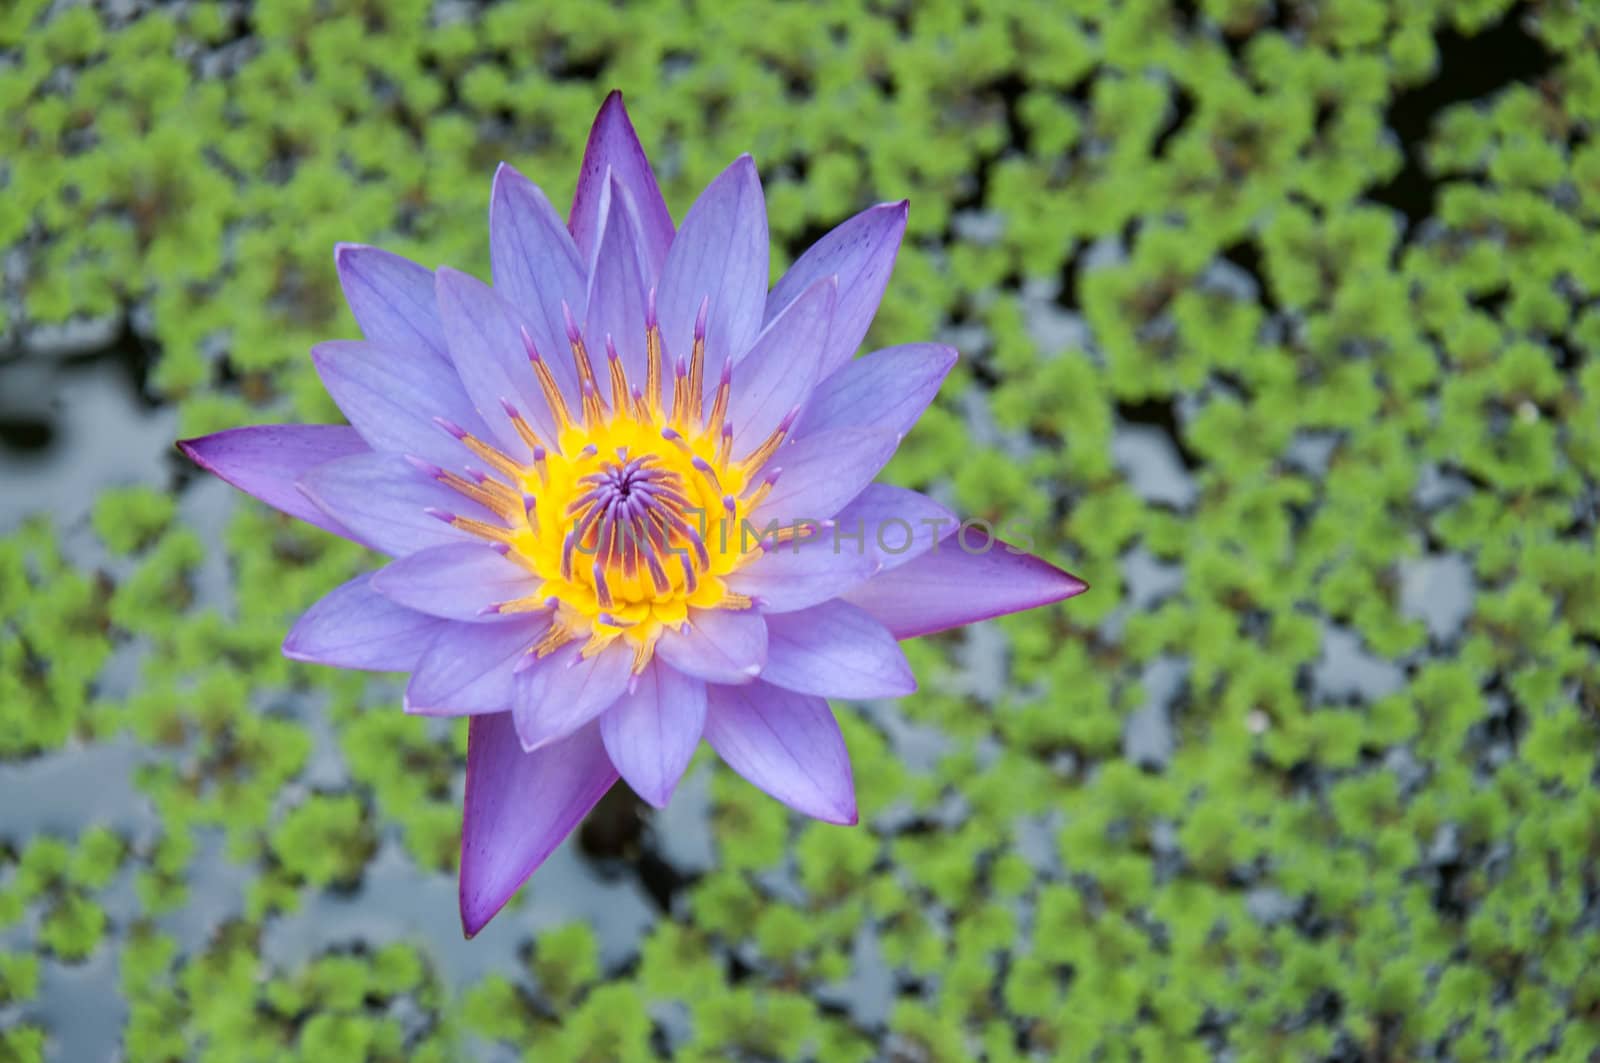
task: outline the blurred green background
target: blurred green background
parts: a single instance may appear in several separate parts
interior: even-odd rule
[[[1144,0],[487,4],[464,0],[262,0],[258,3],[0,2],[0,1060],[969,1060],[1593,1060],[1600,1049],[1600,571],[1595,542],[1600,459],[1600,5],[1583,0]],[[1095,585],[1072,603],[907,645],[924,689],[897,704],[840,705],[864,811],[855,830],[801,822],[703,755],[670,811],[654,815],[618,790],[477,941],[460,940],[454,882],[465,727],[402,715],[396,681],[287,663],[277,646],[296,613],[374,559],[193,474],[171,440],[259,420],[337,420],[306,355],[316,340],[357,335],[333,276],[333,242],[358,240],[486,275],[488,181],[505,158],[568,203],[589,122],[610,88],[621,88],[676,214],[740,151],[757,158],[771,211],[774,275],[819,234],[871,202],[911,198],[911,228],[871,343],[944,338],[964,359],[887,474],[974,515],[1033,523],[1036,549]]]

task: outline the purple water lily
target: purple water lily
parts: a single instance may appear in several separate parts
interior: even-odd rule
[[[409,672],[406,712],[471,717],[460,873],[460,914],[468,936],[479,931],[620,776],[650,805],[666,804],[702,737],[745,779],[800,812],[832,823],[853,824],[858,816],[846,746],[826,698],[894,698],[916,689],[898,640],[1064,599],[1086,590],[1084,582],[998,540],[954,534],[956,517],[923,494],[872,482],[950,371],[957,353],[939,344],[909,344],[853,358],[881,299],[906,225],[906,202],[873,206],[822,237],[768,292],[768,232],[761,186],[751,159],[741,156],[708,186],[676,229],[618,94],[611,94],[592,128],[569,221],[564,223],[538,187],[504,164],[495,175],[489,216],[494,287],[445,267],[434,272],[377,248],[343,244],[335,253],[338,278],[366,340],[324,342],[311,353],[323,383],[351,424],[249,426],[179,443],[194,462],[279,510],[391,556],[392,562],[329,593],[294,625],[283,646],[288,657],[346,668]]]

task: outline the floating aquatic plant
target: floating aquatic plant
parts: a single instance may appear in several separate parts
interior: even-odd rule
[[[563,222],[539,188],[506,164],[496,172],[489,215],[494,286],[448,268],[432,271],[377,248],[342,244],[335,253],[340,282],[366,340],[324,342],[312,354],[323,383],[351,424],[246,426],[179,444],[197,464],[281,510],[395,559],[333,591],[300,619],[283,643],[288,657],[346,668],[409,672],[407,712],[471,717],[459,892],[467,934],[480,930],[620,776],[650,805],[665,806],[702,736],[738,774],[793,808],[829,823],[854,824],[858,814],[846,743],[825,699],[906,696],[916,685],[898,640],[1069,598],[1086,584],[910,490],[872,483],[957,360],[952,348],[926,342],[855,357],[889,278],[907,221],[906,202],[871,207],[823,237],[768,291],[768,230],[756,166],[744,155],[713,180],[676,228],[619,97],[611,95],[591,131],[569,220]]]

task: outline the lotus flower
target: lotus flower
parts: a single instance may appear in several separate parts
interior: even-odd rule
[[[1079,579],[995,539],[978,550],[945,507],[913,491],[872,482],[950,371],[957,353],[937,343],[904,345],[854,359],[884,290],[907,222],[906,202],[871,207],[824,236],[768,291],[769,243],[762,188],[750,157],[735,159],[675,226],[618,94],[612,94],[592,127],[569,220],[564,222],[539,188],[506,164],[491,189],[490,241],[494,286],[446,267],[433,271],[371,246],[341,245],[334,254],[339,280],[365,340],[323,342],[311,354],[322,381],[350,424],[246,426],[178,444],[194,462],[271,506],[394,558],[326,595],[291,628],[283,647],[289,658],[346,668],[409,672],[406,712],[471,717],[459,888],[462,923],[469,937],[483,927],[620,776],[651,806],[666,804],[702,737],[742,777],[798,811],[837,824],[858,820],[847,747],[826,699],[902,697],[916,685],[897,640],[1067,598],[1086,589]]]

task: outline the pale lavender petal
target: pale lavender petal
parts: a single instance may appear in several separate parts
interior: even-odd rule
[[[702,681],[689,677],[654,659],[638,677],[636,686],[600,717],[600,730],[610,760],[637,795],[657,808],[665,807],[688,765],[701,738],[706,715],[706,686]]]
[[[281,651],[290,659],[350,669],[381,671],[410,671],[449,622],[401,607],[370,588],[371,574],[363,574],[328,593],[299,618],[285,639]]]
[[[571,367],[573,357],[566,339],[564,302],[576,321],[584,320],[587,283],[586,259],[581,257],[569,231],[540,188],[504,162],[496,172],[491,197],[490,226],[490,253],[495,286],[527,327],[542,356],[551,362]],[[452,326],[446,321],[447,334]]]
[[[893,635],[863,610],[844,601],[834,600],[797,612],[768,617],[769,638],[768,659],[761,676],[762,680],[791,690],[825,697],[848,698],[900,697],[915,692],[917,684],[911,668]]]
[[[685,631],[667,628],[657,643],[656,654],[669,665],[689,675],[714,683],[748,683],[758,674],[765,660],[766,644],[766,626],[763,617],[754,608],[742,610],[716,609],[691,609]]]
[[[629,120],[620,92],[614,91],[605,100],[590,131],[570,216],[570,229],[583,261],[590,261],[601,242],[600,231],[607,170],[627,193],[639,225],[641,247],[648,272],[646,284],[656,282],[674,235],[673,222],[646,155]]]
[[[958,358],[955,349],[941,344],[918,343],[882,349],[844,365],[818,384],[794,428],[794,439],[845,427],[871,427],[894,432],[903,438],[926,409]]]
[[[839,595],[863,582],[878,570],[879,562],[852,539],[835,540],[831,528],[824,528],[806,541],[770,544],[763,556],[750,561],[725,578],[728,589],[755,598],[763,614],[783,613],[803,609]]]
[[[493,442],[512,455],[526,460],[532,457],[503,408],[502,400],[510,400],[546,442],[556,438],[556,421],[539,388],[523,338],[523,320],[496,290],[467,274],[442,267],[437,274],[440,311],[447,330],[451,355],[464,388],[477,410],[493,431]],[[564,338],[560,348],[540,350],[568,401],[576,394],[571,360]]]
[[[314,346],[311,356],[326,390],[355,428],[373,449],[419,456],[446,467],[459,467],[470,455],[459,442],[441,429],[435,418],[446,418],[466,431],[487,439],[488,434],[452,366],[446,361],[410,357],[361,341],[331,341]]]
[[[822,276],[838,275],[841,296],[823,355],[822,373],[825,377],[850,359],[864,339],[888,282],[906,226],[909,206],[905,201],[874,206],[843,223],[816,242],[793,265],[766,298],[765,320],[771,321],[803,291]]]
[[[466,621],[513,619],[519,614],[499,614],[495,606],[534,595],[542,582],[525,567],[484,542],[460,542],[425,548],[396,560],[374,574],[372,589],[399,604],[433,616]]]
[[[645,322],[647,289],[640,263],[640,249],[635,222],[623,202],[620,187],[612,180],[612,193],[603,197],[606,210],[602,218],[601,234],[589,282],[585,336],[599,378],[605,380],[604,359],[607,336],[611,338],[629,381],[642,387],[646,372]]]
[[[898,638],[910,638],[1067,599],[1087,590],[1087,584],[1053,565],[975,530],[945,539],[936,548],[891,571],[886,571],[842,596],[871,614]],[[963,536],[973,552],[961,548]],[[985,552],[977,552],[982,544],[990,545]]]
[[[687,358],[691,351],[694,326],[703,299],[709,299],[706,332],[706,365],[711,373],[717,372],[725,358],[739,359],[746,353],[761,327],[762,310],[769,272],[767,223],[763,195],[757,171],[749,156],[741,156],[709,185],[689,211],[670,248],[663,269],[658,306],[666,351],[674,358]]]
[[[469,724],[466,782],[462,832],[459,898],[463,929],[469,938],[479,932],[617,780],[617,776],[607,757],[595,725],[584,728],[566,740],[533,753],[523,752],[509,712],[474,717]]]
[[[450,716],[510,712],[515,700],[515,670],[549,628],[548,616],[532,613],[517,621],[493,624],[449,622],[417,663],[404,697],[404,710],[412,714]]]
[[[705,738],[728,765],[758,788],[800,812],[828,822],[848,825],[856,823],[858,818],[848,751],[836,721],[825,700],[759,682],[744,686],[713,686],[709,690]]]
[[[804,403],[819,380],[820,355],[837,295],[837,279],[827,276],[809,288],[764,329],[732,374],[729,409],[735,455],[744,455],[756,449],[792,410]]]
[[[320,509],[349,530],[358,540],[394,557],[432,546],[471,539],[471,535],[428,513],[429,509],[496,523],[499,519],[481,506],[424,475],[402,457],[391,453],[369,453],[343,458],[317,466],[300,479],[299,486]]]
[[[560,741],[610,708],[625,692],[631,673],[633,650],[618,640],[589,658],[582,657],[577,644],[558,652],[542,662],[543,666],[526,669],[517,676],[513,712],[516,730],[524,750],[532,751]]]
[[[905,488],[881,483],[872,483],[835,515],[831,534],[848,546],[860,541],[862,550],[879,562],[883,570],[897,567],[924,553],[957,528],[960,522],[953,513],[929,497]]]
[[[899,440],[894,432],[863,428],[848,428],[816,433],[805,439],[786,443],[764,467],[782,470],[770,493],[750,518],[759,528],[776,519],[781,524],[830,518],[861,493],[893,455]]]
[[[177,442],[179,449],[195,463],[231,485],[289,515],[339,535],[351,538],[352,532],[315,505],[296,486],[296,482],[314,467],[334,460],[370,452],[356,429],[342,425],[264,425],[232,429],[201,437]]]
[[[450,365],[443,329],[437,312],[432,271],[402,257],[374,247],[347,243],[336,245],[335,265],[346,299],[364,336],[376,346],[411,359],[424,359],[446,366]]]

